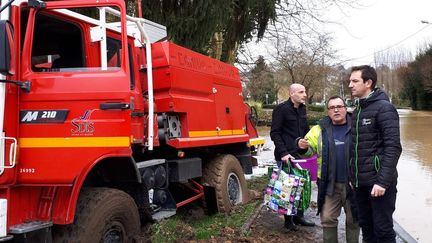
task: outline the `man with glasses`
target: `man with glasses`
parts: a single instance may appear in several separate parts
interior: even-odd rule
[[[351,243],[357,243],[359,239],[359,228],[356,222],[357,216],[353,201],[353,194],[349,185],[348,174],[348,164],[350,156],[351,132],[351,120],[347,114],[347,109],[343,99],[338,96],[331,96],[327,102],[327,116],[320,120],[319,124],[311,128],[304,138],[298,141],[299,151],[305,152],[305,156],[310,156],[317,153],[318,171],[318,202],[317,215],[320,215],[321,222],[323,229],[323,239],[324,243],[338,243],[338,237],[337,229],[339,216],[343,206],[346,217],[345,224],[346,238],[346,242]]]
[[[303,85],[295,83],[289,87],[290,98],[286,101],[280,104],[273,110],[272,117],[272,121],[270,134],[271,138],[275,145],[274,154],[276,161],[288,163],[290,159],[294,159],[295,157],[299,157],[296,144],[296,139],[303,137],[309,130],[309,126],[307,121],[305,104],[307,96],[305,88]],[[315,224],[304,219],[303,211],[298,210],[297,216],[294,217],[285,215],[285,227],[290,230],[297,230],[295,224],[305,226],[314,226]]]
[[[398,174],[396,167],[402,150],[400,141],[399,116],[394,106],[389,102],[389,98],[383,91],[376,87],[377,79],[377,74],[374,68],[367,65],[352,67],[349,86],[354,97],[358,98],[358,103],[352,117],[353,126],[351,130],[353,143],[350,167],[350,179],[354,189],[356,202],[359,212],[359,224],[362,230],[363,240],[367,242],[396,242],[392,216],[394,212],[397,191],[396,187]]]

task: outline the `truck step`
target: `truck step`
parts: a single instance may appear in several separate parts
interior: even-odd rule
[[[48,228],[54,225],[53,224],[51,221],[44,222],[42,221],[32,221],[34,222],[29,222],[17,225],[11,226],[10,229],[10,233],[15,234],[22,234],[38,230],[45,228]]]
[[[165,218],[168,218],[176,214],[176,210],[162,210],[152,215],[153,220],[158,221],[159,221]]]

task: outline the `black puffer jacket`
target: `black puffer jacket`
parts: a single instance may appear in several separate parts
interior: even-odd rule
[[[399,116],[394,106],[390,103],[387,95],[378,88],[367,98],[361,99],[352,116],[352,137],[353,141],[352,156],[350,163],[350,179],[354,186],[370,186],[377,184],[385,188],[389,188],[390,184],[396,181],[398,176],[396,168],[402,149],[400,143]]]
[[[289,98],[288,100],[278,105],[273,111],[272,116],[272,120],[270,136],[275,145],[274,155],[277,161],[281,160],[281,157],[290,154],[297,157],[297,150],[296,139],[305,136],[309,130],[306,114],[306,107],[302,104],[297,108],[295,108],[293,103]]]

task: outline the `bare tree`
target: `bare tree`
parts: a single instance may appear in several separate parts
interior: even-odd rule
[[[249,45],[241,45],[238,58],[238,65],[243,71],[250,70],[259,54],[264,52],[266,57],[274,71],[279,90],[278,95],[279,100],[287,98],[287,87],[292,83],[300,83],[304,85],[308,94],[308,101],[310,102],[314,99],[320,101],[325,98],[326,91],[328,93],[341,90],[340,86],[344,84],[338,78],[337,71],[330,65],[336,62],[337,54],[332,47],[332,35],[324,31],[324,26],[328,24],[338,24],[325,19],[324,14],[331,7],[337,7],[342,13],[344,8],[354,8],[358,6],[358,1],[350,0],[278,0],[276,9],[277,15],[276,21],[273,24],[268,26],[267,31],[259,48]]]
[[[275,44],[275,48],[279,51],[273,55],[275,61],[274,66],[275,70],[278,70],[278,82],[281,87],[286,86],[286,87],[293,83],[299,83],[304,85],[308,94],[309,103],[311,102],[315,95],[320,95],[323,99],[325,87],[328,86],[328,78],[332,71],[332,69],[328,64],[333,58],[334,51],[332,50],[330,45],[331,37],[328,35],[317,35],[317,37],[307,42],[300,42],[296,45],[289,40],[283,37],[278,38]]]
[[[403,82],[398,74],[397,70],[402,67],[406,67],[408,63],[413,60],[411,53],[407,49],[401,48],[387,48],[380,51],[375,52],[374,57],[375,66],[378,74],[379,86],[385,90],[389,95],[391,102],[395,96],[396,98],[401,91],[403,84]]]
[[[279,39],[286,40],[291,40],[291,42],[307,46],[314,45],[316,36],[324,36],[330,34],[323,31],[325,25],[334,24],[343,26],[343,24],[333,20],[328,19],[330,15],[324,15],[331,9],[346,15],[346,9],[360,8],[360,1],[352,0],[279,0],[276,4],[276,12],[277,16],[275,21],[269,25],[263,38],[259,48],[253,43],[243,43],[239,48],[237,59],[237,63],[242,71],[251,69],[258,55],[264,55],[269,61],[271,59],[269,54],[277,53],[281,44],[277,43]]]

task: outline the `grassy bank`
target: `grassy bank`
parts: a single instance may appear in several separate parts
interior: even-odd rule
[[[247,204],[237,206],[229,215],[221,214],[207,215],[204,208],[201,203],[191,204],[179,209],[176,215],[172,217],[151,225],[150,230],[151,241],[156,243],[175,242],[180,242],[190,240],[195,240],[206,241],[212,239],[238,239],[247,236],[248,232],[244,232],[241,230],[246,221],[253,215],[255,210],[261,203],[261,196],[251,199]],[[265,188],[268,178],[264,176],[248,180],[248,188],[256,193],[250,193],[260,195],[260,192]]]

